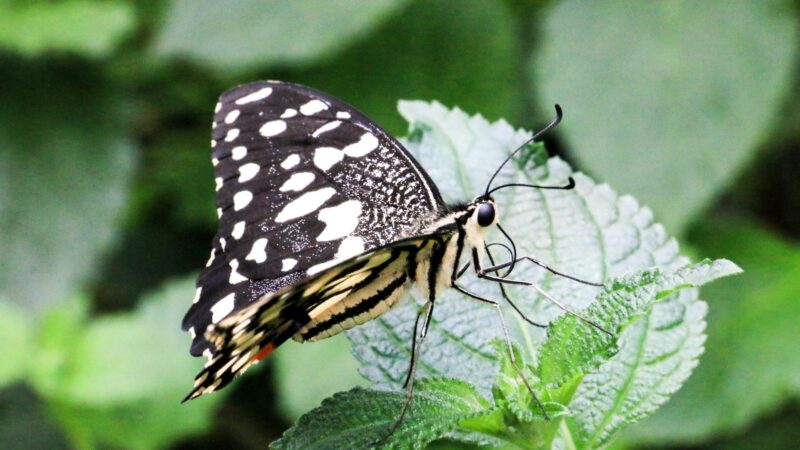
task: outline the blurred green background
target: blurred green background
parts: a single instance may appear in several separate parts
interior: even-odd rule
[[[665,407],[624,434],[617,448],[795,448],[800,440],[800,73],[798,21],[800,1],[521,1],[408,0],[338,1],[100,0],[0,1],[0,448],[264,448],[300,415],[334,392],[360,383],[346,340],[288,346],[223,393],[179,406],[202,362],[188,356],[189,338],[179,330],[180,320],[193,295],[194,276],[205,262],[216,221],[208,143],[213,106],[222,90],[261,78],[305,83],[348,101],[399,136],[407,130],[395,107],[398,99],[431,99],[528,128],[537,128],[549,119],[556,101],[565,109],[565,123],[547,137],[548,147],[586,173],[647,204],[691,255],[732,258],[746,273],[702,290],[710,305],[707,350],[691,379]]]

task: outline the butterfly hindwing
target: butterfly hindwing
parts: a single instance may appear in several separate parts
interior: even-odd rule
[[[196,378],[194,388],[185,399],[190,399],[222,388],[251,365],[263,358],[290,337],[302,337],[303,333],[314,336],[329,329],[342,326],[344,320],[360,323],[380,314],[399,298],[411,282],[406,271],[409,262],[445,239],[447,235],[441,233],[404,239],[342,262],[301,282],[265,296],[232,313],[210,329],[206,336],[217,351]],[[336,307],[347,299],[351,302],[347,309]]]
[[[267,294],[289,287],[346,259],[395,241],[425,218],[443,208],[441,196],[427,175],[397,141],[356,109],[330,96],[303,86],[277,82],[257,82],[235,88],[222,95],[216,109],[212,134],[212,161],[214,166],[219,224],[210,259],[198,279],[196,297],[183,322],[183,327],[193,335],[192,354],[215,354],[216,348],[204,338],[207,327]]]

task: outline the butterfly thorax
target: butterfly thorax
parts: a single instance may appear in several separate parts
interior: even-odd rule
[[[474,248],[481,256],[483,251],[483,227],[478,224],[476,218],[476,201],[468,204],[451,207],[441,213],[438,218],[427,222],[422,230],[413,230],[413,235],[424,235],[430,238],[415,241],[413,245],[396,248],[391,254],[379,253],[370,258],[366,270],[339,283],[342,292],[310,312],[311,322],[292,337],[299,341],[313,341],[328,337],[370,320],[383,314],[396,304],[411,287],[416,286],[423,299],[434,299],[444,290],[450,288],[458,270],[458,263],[470,257]]]

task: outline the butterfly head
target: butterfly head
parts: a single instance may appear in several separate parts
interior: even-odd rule
[[[479,197],[475,202],[475,207],[471,219],[475,221],[479,227],[486,228],[495,224],[498,222],[498,216],[495,203],[491,197],[487,198]]]

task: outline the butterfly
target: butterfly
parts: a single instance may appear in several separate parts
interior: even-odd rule
[[[311,341],[326,338],[379,316],[396,304],[413,285],[427,301],[420,311],[414,330],[422,319],[422,330],[414,335],[410,368],[406,382],[408,395],[403,415],[411,396],[418,347],[425,338],[438,294],[451,287],[474,299],[497,306],[497,302],[472,293],[457,282],[470,265],[480,278],[505,284],[532,284],[507,278],[518,262],[529,261],[555,273],[586,284],[600,286],[562,273],[528,256],[518,257],[510,236],[500,227],[498,209],[491,193],[512,186],[551,189],[571,189],[576,185],[571,177],[564,186],[541,186],[515,183],[492,187],[498,173],[525,145],[519,147],[502,161],[480,195],[465,203],[448,205],[426,171],[398,141],[357,109],[327,94],[305,86],[271,80],[241,85],[224,93],[216,105],[211,142],[219,223],[209,260],[198,277],[196,295],[181,325],[192,337],[190,354],[209,358],[184,401],[221,389],[288,339]],[[483,266],[488,250],[483,235],[495,226],[511,241],[509,262]],[[527,142],[532,142],[562,119],[561,109],[556,105],[557,118]],[[511,304],[529,323],[539,326]]]

